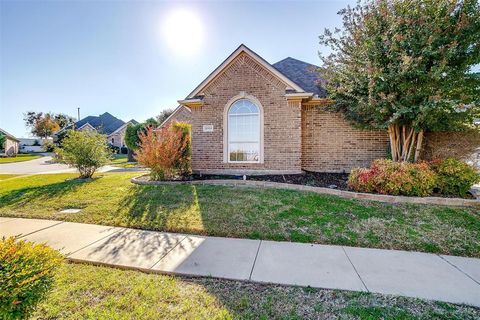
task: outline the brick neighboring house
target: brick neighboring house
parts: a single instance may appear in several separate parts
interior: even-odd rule
[[[170,117],[162,125],[175,121],[186,121],[192,123],[192,168],[195,173],[244,173],[248,174],[265,173],[274,174],[299,173],[303,170],[322,172],[349,172],[353,167],[368,166],[373,159],[386,157],[388,148],[388,136],[386,131],[356,129],[346,122],[341,114],[326,111],[325,107],[329,102],[316,66],[291,58],[287,58],[272,65],[244,45],[241,45],[218,67],[184,99],[179,101],[180,105]]]
[[[109,144],[120,148],[125,146],[124,139],[126,129],[129,124],[137,124],[138,122],[133,119],[127,122],[125,122],[115,117],[106,111],[104,114],[97,116],[89,116],[82,119],[76,122],[73,126],[69,126],[63,129],[56,133],[56,137],[57,136],[66,130],[72,129],[81,130],[97,131],[100,133],[107,135],[107,139]]]
[[[19,143],[20,141],[15,137],[9,133],[4,130],[0,128],[0,133],[6,136],[5,146],[0,146],[0,149],[4,155],[9,156],[15,156],[18,154],[19,150]]]

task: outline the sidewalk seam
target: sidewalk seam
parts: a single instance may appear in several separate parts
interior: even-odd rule
[[[60,222],[46,227],[41,229],[39,229],[29,233],[23,234],[17,238],[19,239],[23,238],[27,236],[38,232],[41,231],[48,229],[61,224],[65,222],[64,221],[60,221]],[[52,221],[51,219],[50,221]]]
[[[118,233],[123,230],[125,230],[125,228],[119,227],[114,227],[112,228],[116,228],[120,229],[96,240],[74,251],[64,256],[68,257],[96,243],[109,237],[114,235],[114,234]]]
[[[457,266],[441,256],[437,254],[438,257],[447,263],[452,266],[466,276],[472,280],[479,285],[480,285],[480,282],[479,282],[475,279],[472,277],[467,273]]]
[[[364,281],[360,275],[358,271],[348,255],[344,247],[342,245],[342,249],[347,258],[352,266],[357,275],[367,291],[367,292],[371,292],[370,291],[366,285]]]
[[[149,268],[147,269],[152,269],[166,256],[173,250],[182,242],[189,236],[185,235],[182,239],[175,244],[175,246],[174,246],[163,255],[160,257],[158,261],[157,261]]]
[[[256,254],[254,260],[251,271],[250,272],[249,279],[250,281],[253,273],[253,272],[256,262],[260,248],[261,244],[262,244],[262,240],[261,239],[257,248]]]

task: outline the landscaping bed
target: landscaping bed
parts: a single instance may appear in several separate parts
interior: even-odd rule
[[[246,175],[246,180],[286,183],[318,187],[333,188],[331,189],[349,190],[347,183],[348,181],[348,173],[325,173],[309,172],[307,171],[302,174],[269,175]],[[193,174],[193,175],[186,177],[185,180],[211,180],[234,179],[239,180],[243,179],[243,176],[233,175],[227,175]]]

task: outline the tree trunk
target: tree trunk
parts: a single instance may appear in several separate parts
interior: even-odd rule
[[[133,151],[129,148],[128,147],[127,154],[127,158],[128,162],[134,162],[137,160],[135,160]]]
[[[420,154],[422,148],[423,138],[424,133],[423,130],[417,131],[412,127],[403,125],[391,124],[388,128],[389,135],[392,160],[402,162],[406,161],[410,161],[415,162],[419,160]]]

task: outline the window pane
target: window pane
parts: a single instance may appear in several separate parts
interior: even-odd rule
[[[259,161],[259,143],[229,143],[229,151],[230,149],[229,157],[230,161]]]
[[[229,142],[258,142],[260,137],[259,126],[259,115],[239,115],[235,116],[229,116]]]
[[[255,113],[259,113],[258,107],[250,101],[248,100],[242,99],[237,101],[230,107],[229,114],[236,114]]]
[[[230,108],[228,112],[228,153],[229,161],[240,161],[259,162],[260,146],[260,120],[258,107],[250,101],[245,99],[242,99],[235,102]]]

